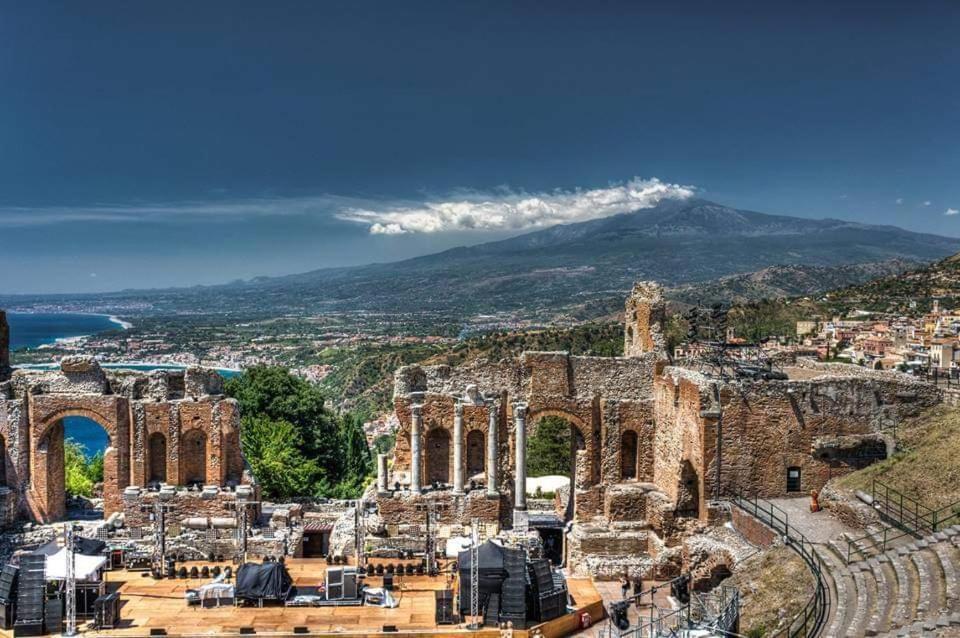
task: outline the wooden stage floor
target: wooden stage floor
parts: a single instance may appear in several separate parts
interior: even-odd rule
[[[239,634],[242,627],[253,627],[258,634],[292,634],[294,627],[307,627],[311,634],[326,633],[372,634],[382,632],[383,625],[395,625],[401,634],[457,635],[471,632],[454,625],[436,626],[434,590],[452,587],[449,575],[396,577],[394,594],[400,605],[392,609],[369,606],[331,607],[285,607],[275,604],[263,607],[234,607],[230,602],[218,607],[187,606],[183,596],[186,589],[199,587],[211,579],[152,579],[139,572],[114,571],[105,573],[109,591],[119,591],[121,600],[121,621],[117,629],[94,632],[81,625],[79,629],[89,636],[148,636],[151,629],[164,629],[168,636],[208,634]],[[295,585],[317,585],[323,582],[327,565],[323,559],[289,559],[286,564]],[[590,579],[570,579],[569,587],[579,610],[590,606],[595,610],[602,598]],[[383,578],[374,576],[366,579],[367,586],[380,587]],[[494,629],[490,635],[500,635]]]

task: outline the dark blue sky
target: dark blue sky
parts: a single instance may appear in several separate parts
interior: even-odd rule
[[[0,2],[0,293],[97,290],[201,283],[398,258],[518,233],[525,228],[588,216],[567,191],[593,188],[602,200],[613,185],[656,177],[722,203],[768,212],[889,223],[920,230],[960,236],[960,193],[960,10],[958,2],[549,2],[166,2]],[[513,221],[511,214],[545,192],[549,214]]]

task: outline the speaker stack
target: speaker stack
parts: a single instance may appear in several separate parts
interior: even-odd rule
[[[8,630],[12,628],[14,624],[14,613],[16,597],[16,587],[18,570],[16,566],[8,563],[0,572],[0,629]]]
[[[527,608],[527,583],[526,552],[521,549],[504,548],[504,567],[508,575],[501,586],[500,607],[500,623],[512,623],[513,629],[522,629],[526,628]]]
[[[110,594],[101,596],[96,599],[94,603],[94,621],[97,629],[111,629],[115,628],[120,619],[120,600],[118,592],[115,592]]]
[[[530,596],[532,604],[530,619],[541,623],[562,616],[566,612],[567,592],[566,584],[561,573],[553,571],[548,559],[539,559],[528,562],[528,573],[531,586]]]
[[[453,604],[453,593],[451,589],[435,590],[435,598],[436,606],[435,619],[437,625],[454,625],[457,621],[454,613]]]
[[[17,601],[16,620],[14,624],[14,636],[39,636],[44,634],[45,556],[37,553],[32,553],[21,556],[17,590]]]

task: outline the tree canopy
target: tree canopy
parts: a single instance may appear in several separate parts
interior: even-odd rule
[[[245,457],[268,498],[284,499],[295,496],[309,496],[351,498],[358,496],[369,477],[372,467],[371,457],[359,416],[348,412],[338,416],[326,408],[325,396],[318,387],[280,367],[257,366],[226,382],[226,393],[238,401],[241,411],[241,441]]]

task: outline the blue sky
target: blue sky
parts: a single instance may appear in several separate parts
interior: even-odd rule
[[[960,191],[960,4],[953,2],[550,2],[167,2],[158,3],[96,2],[0,2],[0,293],[102,290],[207,283],[328,266],[385,261],[516,234],[530,228],[618,212],[621,208],[687,192],[742,208],[812,217],[836,217],[960,236]]]

